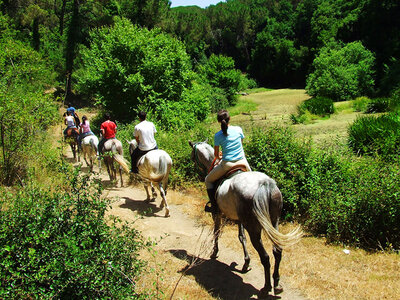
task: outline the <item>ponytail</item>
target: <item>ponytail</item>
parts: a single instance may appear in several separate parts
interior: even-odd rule
[[[228,134],[227,130],[228,128],[228,124],[230,120],[230,118],[229,114],[227,110],[220,110],[217,115],[217,119],[221,124],[221,129],[224,135],[227,136]]]

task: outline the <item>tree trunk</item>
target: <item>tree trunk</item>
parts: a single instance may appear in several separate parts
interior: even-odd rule
[[[39,51],[40,46],[40,42],[39,25],[39,20],[40,19],[36,18],[33,20],[32,29],[32,39],[33,37],[32,43],[33,48],[37,51]]]
[[[72,14],[71,21],[68,28],[67,38],[66,53],[66,99],[70,97],[72,89],[72,85],[71,80],[73,69],[74,61],[76,54],[76,47],[78,43],[79,39],[79,25],[80,21],[79,10],[79,0],[73,0],[73,9]]]

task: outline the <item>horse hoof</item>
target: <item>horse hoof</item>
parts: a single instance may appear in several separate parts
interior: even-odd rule
[[[268,299],[269,297],[269,293],[271,290],[272,289],[268,289],[264,287],[264,288],[261,289],[258,294],[258,299]]]
[[[170,217],[169,210],[166,210],[165,217],[167,217],[165,218]]]
[[[283,292],[283,288],[279,283],[278,286],[274,287],[274,294],[277,295],[282,293]]]
[[[152,198],[148,201],[151,202],[155,202],[155,198]]]

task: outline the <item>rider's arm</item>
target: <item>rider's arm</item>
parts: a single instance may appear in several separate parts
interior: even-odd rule
[[[215,158],[219,160],[221,159],[220,155],[219,146],[214,146],[214,154]]]

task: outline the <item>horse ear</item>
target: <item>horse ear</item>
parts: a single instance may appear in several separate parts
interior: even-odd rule
[[[204,143],[208,143],[208,136],[205,141],[204,142]]]
[[[190,146],[193,148],[194,145],[192,141],[190,140],[188,141]]]

